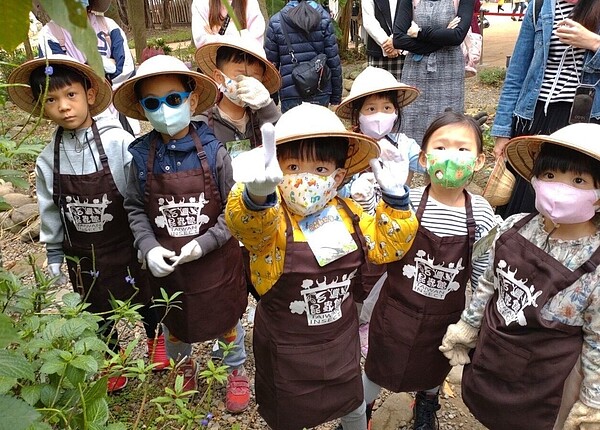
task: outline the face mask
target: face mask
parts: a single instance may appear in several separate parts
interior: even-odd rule
[[[361,132],[368,136],[379,140],[391,132],[398,117],[395,113],[387,113],[379,112],[369,115],[359,114],[359,123]]]
[[[574,224],[586,222],[593,218],[598,207],[593,204],[600,198],[600,190],[584,190],[576,188],[560,182],[551,182],[543,181],[533,177],[531,183],[535,191],[535,207],[541,214],[547,217],[555,224]]]
[[[185,128],[189,126],[191,119],[191,111],[188,99],[180,105],[174,108],[169,106],[164,102],[157,111],[151,112],[144,109],[145,115],[155,130],[163,134],[173,136]]]
[[[288,174],[284,175],[283,181],[279,186],[280,194],[290,210],[297,215],[306,216],[317,212],[325,207],[337,194],[336,187],[336,181],[334,177],[338,171],[337,170],[329,176],[323,176],[310,173]]]
[[[476,156],[472,153],[468,151],[442,150],[436,150],[426,154],[427,162],[427,169],[431,182],[440,185],[445,188],[460,188],[466,185],[473,175],[476,162]]]
[[[87,8],[89,5],[89,0],[79,0],[79,3],[81,3],[83,7],[87,9]]]
[[[238,106],[243,107],[245,106],[245,102],[239,99],[237,93],[238,83],[234,80],[228,77],[228,76],[221,72],[221,74],[225,80],[224,84],[219,84],[219,90],[233,103]]]

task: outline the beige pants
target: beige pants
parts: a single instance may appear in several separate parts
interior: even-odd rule
[[[579,358],[566,380],[564,385],[563,394],[558,416],[554,426],[553,430],[562,430],[565,421],[574,403],[579,399],[579,395],[583,378],[581,367],[581,361]]]

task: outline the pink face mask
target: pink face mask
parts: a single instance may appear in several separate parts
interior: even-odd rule
[[[599,207],[594,205],[600,197],[600,190],[584,190],[576,188],[560,182],[549,182],[540,180],[535,177],[530,181],[535,191],[535,207],[541,214],[547,217],[555,224],[574,224],[586,222],[593,218],[596,212]]]
[[[377,112],[370,115],[359,114],[359,123],[361,132],[368,136],[379,140],[391,132],[398,117],[396,113],[392,113]]]

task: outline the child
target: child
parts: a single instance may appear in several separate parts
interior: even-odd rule
[[[234,161],[236,184],[227,203],[226,218],[231,231],[249,249],[252,280],[261,298],[256,311],[253,340],[256,368],[256,396],[260,414],[271,428],[295,430],[318,425],[341,416],[345,430],[366,430],[366,420],[360,375],[358,328],[356,307],[352,302],[353,280],[366,257],[379,264],[400,259],[410,247],[417,224],[408,204],[408,187],[396,181],[392,173],[395,163],[386,159],[382,168],[376,159],[371,165],[384,195],[374,216],[365,213],[352,201],[336,197],[336,189],[345,177],[364,170],[379,151],[374,141],[366,136],[346,131],[341,121],[326,107],[305,103],[284,113],[275,127],[263,126],[263,147],[239,155]],[[275,155],[275,138],[278,146]]]
[[[513,215],[500,225],[490,252],[489,265],[481,278],[472,300],[457,323],[449,326],[440,348],[453,364],[472,364],[465,367],[462,382],[464,401],[476,418],[490,429],[563,429],[564,416],[558,417],[560,408],[569,411],[564,430],[594,427],[600,425],[600,321],[598,312],[600,269],[600,233],[598,216],[600,189],[600,151],[593,137],[600,134],[600,124],[577,123],[563,128],[550,135],[525,136],[512,139],[505,150],[505,156],[517,172],[532,183],[535,193],[535,206],[539,213]],[[573,368],[573,375],[583,370],[583,383],[575,385],[579,396],[569,401],[566,379]],[[467,354],[475,346],[474,355]]]
[[[191,122],[191,116],[207,109],[214,103],[217,88],[211,79],[199,73],[190,71],[181,60],[171,56],[157,55],[141,64],[135,77],[125,82],[114,94],[114,106],[129,117],[150,121],[154,130],[133,142],[128,149],[133,155],[125,203],[137,247],[140,251],[151,272],[150,280],[156,296],[163,287],[169,295],[180,293],[177,307],[169,310],[164,318],[168,356],[182,362],[178,369],[183,374],[185,389],[196,389],[196,365],[192,357],[192,343],[221,337],[234,338],[236,349],[223,360],[231,372],[228,378],[226,408],[233,413],[244,411],[249,401],[249,385],[243,366],[245,361],[244,330],[239,320],[246,307],[247,302],[240,248],[225,225],[223,211],[228,194],[233,184],[230,156],[204,122]]]
[[[465,305],[466,286],[469,279],[474,287],[487,262],[487,255],[472,262],[472,250],[474,242],[485,235],[495,224],[494,211],[483,197],[471,194],[464,189],[474,173],[483,167],[485,161],[482,136],[479,126],[472,118],[458,113],[446,112],[431,123],[425,134],[419,161],[426,169],[432,181],[429,186],[411,191],[411,202],[416,209],[419,226],[413,246],[401,262],[388,264],[386,281],[374,309],[370,325],[369,348],[365,366],[365,400],[368,404],[374,401],[383,387],[395,392],[417,391],[413,427],[417,430],[436,428],[436,412],[439,408],[438,396],[439,388],[450,370],[448,362],[437,348],[448,326],[459,316]]]
[[[126,174],[131,158],[126,149],[133,138],[114,120],[105,117],[95,122],[92,117],[106,108],[111,100],[110,83],[95,74],[92,69],[65,55],[57,55],[44,59],[37,59],[23,64],[10,75],[8,83],[29,86],[9,86],[9,94],[14,103],[24,110],[54,121],[58,126],[51,144],[44,149],[36,161],[36,187],[41,219],[40,241],[46,245],[49,272],[61,282],[67,282],[60,268],[66,254],[69,277],[74,288],[90,305],[87,310],[98,313],[111,311],[110,296],[123,300],[133,299],[136,303],[148,304],[150,300],[150,291],[141,272],[123,204],[126,182]],[[164,350],[164,339],[162,335],[155,339],[158,323],[157,315],[147,305],[139,310],[144,319],[149,351],[158,370],[170,365]],[[108,385],[109,392],[125,387],[127,377],[110,377]],[[112,348],[118,351],[118,337],[111,323],[105,319],[103,329],[105,335],[113,332]],[[48,91],[44,101],[42,96],[48,79]]]

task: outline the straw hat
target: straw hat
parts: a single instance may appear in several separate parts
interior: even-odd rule
[[[323,106],[307,103],[303,103],[291,109],[283,114],[275,125],[275,136],[277,145],[293,141],[310,138],[346,137],[349,141],[348,157],[346,161],[347,177],[363,171],[369,166],[369,160],[379,156],[379,148],[375,140],[362,134],[347,131],[340,119],[334,112]]]
[[[515,183],[515,178],[514,176],[507,167],[504,157],[500,157],[496,162],[483,192],[482,195],[492,206],[503,206],[509,202]]]
[[[598,145],[597,138],[600,134],[600,125],[591,123],[576,123],[565,127],[549,135],[521,136],[510,140],[505,148],[504,153],[507,159],[518,173],[526,179],[530,180],[532,176],[532,170],[535,159],[540,150],[542,144],[546,142],[565,147],[575,150],[598,160],[600,160],[600,146]]]
[[[267,58],[263,47],[255,38],[248,34],[248,30],[242,30],[239,35],[235,34],[221,36],[217,42],[208,43],[198,48],[195,54],[195,58],[199,68],[206,74],[212,75],[213,71],[218,68],[216,64],[217,51],[221,47],[230,47],[251,55],[261,62],[265,67],[265,72],[263,76],[262,83],[271,94],[275,93],[281,88],[281,77],[277,69]]]
[[[352,105],[354,101],[372,94],[381,93],[389,91],[396,91],[398,104],[400,108],[404,107],[412,102],[419,96],[419,89],[398,82],[394,76],[388,71],[378,67],[368,66],[357,76],[353,83],[348,96],[341,102],[335,113],[342,118],[351,119],[352,113]]]
[[[90,0],[89,2],[89,6],[92,11],[101,13],[105,13],[108,9],[110,6],[112,0]]]
[[[134,77],[127,80],[120,86],[115,91],[113,95],[113,103],[116,109],[128,117],[143,120],[148,120],[137,108],[139,101],[135,94],[134,88],[136,83],[146,78],[163,75],[182,75],[190,78],[195,81],[196,87],[194,91],[199,97],[198,105],[192,115],[199,115],[215,103],[217,92],[217,87],[215,82],[207,76],[194,71],[190,71],[184,63],[176,57],[165,55],[157,55],[146,60],[139,66]]]
[[[95,116],[107,109],[111,102],[112,90],[110,83],[103,77],[98,76],[90,67],[77,61],[72,57],[61,54],[57,54],[44,58],[39,58],[24,63],[14,70],[8,77],[8,84],[23,84],[27,86],[8,86],[8,94],[11,100],[20,108],[25,111],[37,116],[39,115],[42,107],[34,98],[29,83],[29,79],[32,72],[41,67],[62,65],[75,70],[86,77],[91,84],[91,88],[96,89],[96,98],[94,103],[90,108],[90,115]],[[50,119],[44,112],[43,118]]]

